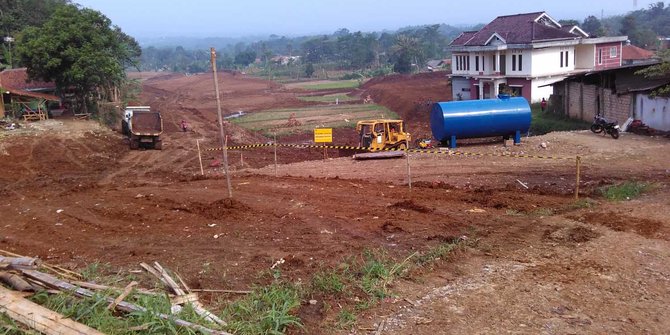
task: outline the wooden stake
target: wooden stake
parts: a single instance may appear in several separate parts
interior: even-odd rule
[[[223,126],[223,121],[221,109],[221,103],[218,80],[216,64],[216,53],[215,48],[212,47],[210,50],[211,56],[211,64],[213,73],[214,83],[216,93],[218,120],[220,132],[221,141],[222,145],[224,169],[226,176],[227,185],[229,198],[233,198],[232,191],[231,179],[230,177],[228,163],[227,147],[225,143],[225,138],[226,138]]]
[[[576,158],[576,175],[575,194],[575,200],[578,200],[579,198],[580,177],[581,158],[582,157],[578,156]]]
[[[411,174],[410,159],[409,155],[408,148],[405,148],[405,154],[407,158],[407,169],[408,181],[409,189],[411,192],[412,188],[412,181]]]
[[[273,133],[274,139],[274,161],[275,173],[275,177],[279,176],[278,175],[277,166],[277,147],[276,132]]]
[[[201,153],[200,144],[199,146],[199,141],[200,140],[196,139],[197,148],[198,152],[199,163],[200,165],[201,175],[205,176],[204,175],[204,172],[202,160]]]
[[[115,310],[116,306],[120,303],[131,293],[134,286],[138,285],[138,282],[134,281],[133,281],[128,284],[120,295],[112,302],[108,305],[107,309],[112,311]]]

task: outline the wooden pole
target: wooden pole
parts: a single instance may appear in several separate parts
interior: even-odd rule
[[[274,161],[275,173],[275,177],[279,176],[278,175],[278,171],[277,156],[277,147],[276,132],[273,133],[274,141]]]
[[[204,175],[204,170],[202,161],[200,145],[199,146],[199,141],[200,140],[196,139],[197,148],[198,152],[199,163],[200,165],[201,175],[205,176]]]
[[[226,177],[229,198],[233,198],[232,191],[231,179],[230,177],[228,163],[227,147],[225,143],[225,134],[223,126],[223,121],[221,109],[221,104],[217,73],[216,62],[216,53],[215,48],[212,47],[210,50],[211,56],[211,63],[213,74],[215,90],[216,91],[217,109],[218,121],[222,146],[223,156],[224,169]]]
[[[407,158],[407,167],[408,181],[409,189],[411,192],[412,188],[412,182],[411,173],[410,160],[408,148],[405,148],[405,154]]]
[[[575,200],[578,200],[579,198],[580,177],[581,159],[581,158],[582,157],[578,156],[576,158],[576,177],[575,192],[574,197],[575,195]]]

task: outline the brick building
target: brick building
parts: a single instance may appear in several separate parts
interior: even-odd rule
[[[670,83],[670,77],[650,79],[635,73],[641,69],[650,65],[637,65],[573,75],[559,82],[553,84],[553,93],[550,100],[549,110],[558,113],[577,119],[592,121],[595,115],[599,115],[611,120],[616,120],[621,124],[625,123],[629,118],[640,120],[652,128],[665,131],[670,131],[670,99],[661,97],[651,97],[650,92],[659,87]]]

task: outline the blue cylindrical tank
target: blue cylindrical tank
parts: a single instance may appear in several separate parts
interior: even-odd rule
[[[526,133],[529,129],[531,122],[531,111],[528,101],[522,97],[512,97],[502,96],[497,99],[473,100],[462,101],[440,102],[434,104],[430,115],[432,133],[437,140],[444,141],[461,138],[469,138],[503,136],[515,136],[515,144],[521,133]],[[455,143],[452,143],[451,147],[455,147]]]

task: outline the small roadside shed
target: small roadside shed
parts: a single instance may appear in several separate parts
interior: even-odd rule
[[[28,81],[27,68],[20,68],[16,69],[11,69],[0,72],[0,92],[2,96],[2,103],[0,103],[0,118],[4,118],[7,114],[11,113],[13,117],[20,117],[27,121],[36,120],[43,120],[48,118],[48,106],[49,102],[60,102],[60,99],[54,95],[56,88],[54,83],[43,82],[39,81]]]
[[[652,97],[651,92],[655,89],[670,83],[670,76],[655,78],[647,78],[635,72],[654,64],[641,64],[572,75],[561,81],[553,83],[553,93],[550,99],[550,111],[586,121],[592,121],[595,115],[599,115],[612,120],[616,120],[623,125],[628,119],[640,120],[651,128],[664,131],[670,131],[670,100],[666,97]]]

